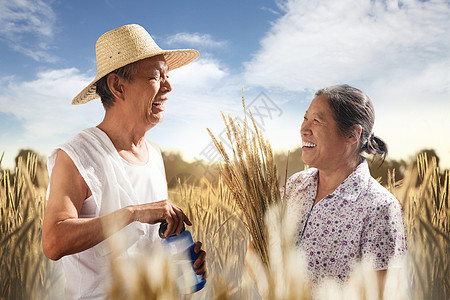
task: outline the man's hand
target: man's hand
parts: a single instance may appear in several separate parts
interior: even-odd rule
[[[188,225],[193,225],[188,218],[181,209],[175,206],[168,200],[164,200],[156,202],[129,207],[133,209],[134,220],[144,223],[154,224],[166,221],[168,225],[164,235],[168,237],[175,232],[178,236],[181,233],[183,226],[184,221]]]
[[[203,244],[199,241],[198,240],[195,244],[194,251],[196,253],[198,253],[198,257],[196,261],[195,261],[193,265],[196,270],[196,274],[199,275],[203,274],[203,278],[206,279],[207,277],[206,260],[206,253],[205,251],[201,249],[202,245]]]

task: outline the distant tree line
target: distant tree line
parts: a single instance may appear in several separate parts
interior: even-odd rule
[[[205,179],[215,186],[219,178],[219,163],[208,163],[202,160],[198,160],[191,162],[186,161],[179,152],[174,152],[162,151],[168,185],[169,189],[174,188],[180,183],[184,183],[194,185],[201,185]],[[369,157],[368,160],[370,171],[373,177],[379,180],[381,184],[386,185],[388,178],[388,170],[395,170],[395,178],[397,182],[403,178],[408,165],[415,164],[415,157],[407,160],[386,159],[383,163],[380,159],[373,159]],[[280,178],[280,183],[284,186],[285,178],[295,173],[305,169],[305,166],[301,159],[301,147],[289,152],[275,152],[274,159],[277,166]],[[38,167],[46,168],[46,164],[45,157],[41,156],[31,149],[21,149],[15,159],[16,167],[20,157],[25,162],[29,153],[37,154],[38,159]],[[417,155],[421,153],[427,153],[428,160],[435,156],[439,166],[439,158],[434,149],[425,149],[418,152]],[[11,173],[15,170],[7,170]],[[1,164],[0,165],[0,171],[2,171]]]
[[[203,161],[186,162],[180,153],[172,152],[164,152],[163,155],[169,188],[175,187],[179,182],[197,185],[201,184],[200,179],[205,178],[213,184],[217,183],[219,175],[219,166],[217,163],[213,164],[209,164]],[[383,162],[380,158],[367,157],[370,171],[373,177],[379,180],[382,185],[386,185],[388,180],[388,170],[395,170],[395,180],[399,182],[404,176],[408,165],[416,164],[416,157],[421,153],[426,153],[429,160],[435,156],[439,166],[439,158],[434,149],[425,149],[420,151],[413,158],[397,160],[393,159],[387,159]],[[298,148],[291,152],[275,152],[274,159],[277,166],[281,184],[284,185],[286,173],[288,177],[297,172],[304,170],[305,166],[301,158],[301,148]]]

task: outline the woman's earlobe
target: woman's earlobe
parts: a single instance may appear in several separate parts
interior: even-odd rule
[[[362,126],[358,124],[357,124],[353,126],[348,137],[350,142],[352,143],[356,143],[361,137],[362,131]]]

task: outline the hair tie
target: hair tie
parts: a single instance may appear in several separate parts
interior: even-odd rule
[[[372,133],[368,135],[367,139],[366,139],[364,144],[363,147],[363,148],[367,147],[371,147],[370,146],[372,143],[374,139],[374,134],[372,131]]]

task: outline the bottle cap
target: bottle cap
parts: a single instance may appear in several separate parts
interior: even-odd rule
[[[163,221],[160,225],[159,230],[159,234],[160,238],[165,239],[166,239],[165,235],[164,234],[167,229],[168,223],[165,221]],[[182,229],[180,233],[184,232],[185,230],[185,226],[183,221],[183,225]],[[176,232],[169,236],[171,237],[172,236],[176,236]]]

